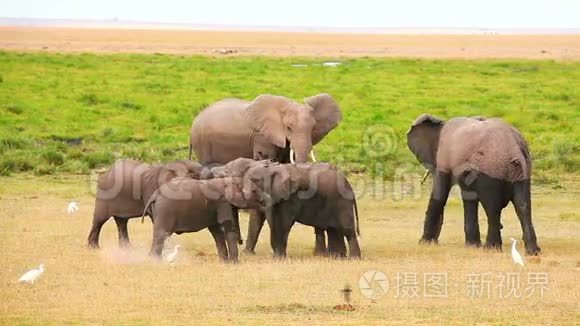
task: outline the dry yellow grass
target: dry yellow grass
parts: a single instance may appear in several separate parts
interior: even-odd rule
[[[455,58],[473,59],[478,58],[517,58],[578,60],[580,56],[580,36],[576,35],[415,35],[312,33],[277,32],[217,31],[113,29],[105,28],[48,28],[0,26],[0,49],[26,51],[121,53],[161,53],[214,55],[219,49],[230,49],[236,51],[235,55],[361,57],[365,56],[382,57]]]
[[[575,324],[580,323],[578,289],[580,270],[579,180],[563,181],[564,189],[534,188],[534,220],[544,254],[540,261],[520,269],[512,264],[507,245],[510,236],[521,238],[521,230],[511,206],[506,210],[503,219],[504,253],[463,248],[463,223],[460,203],[456,196],[450,201],[440,246],[419,246],[417,242],[421,228],[427,193],[419,199],[392,200],[390,191],[380,202],[367,196],[360,201],[363,261],[336,261],[312,257],[313,237],[311,228],[296,227],[292,233],[288,261],[276,262],[271,260],[267,227],[261,237],[256,256],[242,256],[239,266],[219,263],[209,232],[173,236],[171,241],[184,247],[174,267],[151,261],[146,255],[150,245],[151,223],[130,222],[130,234],[134,249],[127,252],[117,251],[116,230],[113,220],[106,224],[101,239],[103,250],[93,252],[85,247],[85,240],[90,226],[93,204],[86,177],[61,176],[51,177],[18,176],[0,178],[0,249],[0,324],[135,324],[144,325],[208,323],[295,324],[330,324]],[[521,272],[523,287],[528,272],[547,272],[550,291],[543,297],[500,299],[495,291],[499,281],[493,280],[491,298],[468,298],[467,293],[467,274],[481,272]],[[370,269],[382,270],[390,280],[390,288],[386,295],[372,302],[362,296],[357,286],[361,274]],[[423,298],[422,279],[425,272],[448,272],[448,298]],[[419,278],[419,298],[406,299],[396,298],[396,272],[415,272]],[[41,263],[46,264],[46,272],[33,286],[14,283],[22,273]],[[335,311],[332,306],[343,303],[340,289],[347,283],[354,287],[352,302],[356,311]],[[80,211],[70,217],[66,212],[68,201],[79,200]],[[485,230],[487,220],[481,217],[481,225]]]

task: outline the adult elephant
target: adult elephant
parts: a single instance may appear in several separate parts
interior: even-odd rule
[[[119,246],[123,247],[129,245],[128,229],[127,225],[129,219],[142,216],[146,204],[152,195],[160,186],[177,177],[186,177],[196,179],[210,177],[209,171],[205,170],[202,165],[194,161],[180,160],[167,163],[150,165],[138,160],[128,159],[123,159],[115,162],[109,170],[98,178],[97,190],[92,225],[88,238],[88,247],[93,248],[98,248],[101,228],[112,216],[117,224],[118,232]]]
[[[443,222],[443,213],[452,183],[458,183],[461,189],[464,208],[465,232],[466,245],[481,246],[478,218],[478,204],[481,203],[488,217],[488,231],[485,247],[501,249],[502,244],[501,233],[501,211],[511,201],[514,206],[521,225],[527,254],[535,255],[540,253],[532,220],[530,184],[531,170],[531,161],[527,144],[518,130],[500,119],[488,119],[481,117],[468,118],[464,117],[453,118],[446,122],[434,116],[423,114],[415,120],[407,135],[408,147],[434,177],[433,186],[425,219],[422,242],[437,242]]]
[[[193,121],[190,138],[190,157],[193,150],[202,164],[220,163],[225,164],[237,158],[269,159],[284,163],[294,162],[299,163],[306,162],[313,146],[322,140],[343,118],[337,103],[330,95],[323,93],[305,99],[304,105],[284,97],[264,94],[257,97],[252,102],[238,99],[225,99],[211,105],[202,111]],[[250,253],[254,253],[256,243],[265,219],[263,214],[251,211],[247,241],[245,250]],[[322,254],[326,252],[324,230],[315,229],[316,237],[315,253]]]

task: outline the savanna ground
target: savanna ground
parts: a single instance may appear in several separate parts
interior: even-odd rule
[[[578,290],[580,270],[580,133],[578,126],[580,111],[580,62],[572,61],[506,59],[464,60],[316,57],[245,57],[219,58],[186,55],[104,54],[75,54],[0,52],[0,232],[0,324],[175,324],[244,322],[248,323],[457,324],[577,324],[580,320]],[[107,166],[118,157],[132,157],[150,161],[164,161],[186,157],[187,133],[193,117],[206,105],[224,97],[252,98],[261,93],[282,94],[297,100],[321,92],[331,93],[341,105],[345,120],[316,147],[318,159],[335,163],[349,174],[359,193],[363,258],[359,261],[338,261],[312,257],[314,237],[310,228],[295,226],[289,246],[289,260],[272,262],[267,226],[262,234],[256,256],[242,255],[240,265],[221,264],[218,260],[209,231],[172,237],[170,243],[184,246],[174,267],[147,259],[152,225],[135,220],[129,223],[132,250],[118,251],[114,222],[106,223],[101,239],[102,251],[89,251],[85,246],[94,200],[91,190],[95,170]],[[457,193],[451,197],[439,246],[418,246],[430,184],[418,185],[421,169],[406,148],[404,134],[415,117],[426,111],[444,118],[460,115],[500,116],[518,127],[529,141],[535,164],[533,196],[534,221],[544,255],[521,268],[514,266],[509,255],[509,237],[521,238],[521,230],[511,205],[503,212],[504,253],[464,248],[462,209]],[[381,270],[390,282],[388,293],[371,301],[358,290],[359,278],[368,270]],[[446,273],[447,298],[425,298],[424,273]],[[501,275],[514,272],[521,276],[516,295],[524,292],[524,298],[507,297],[499,291]],[[405,290],[397,280],[397,273],[417,273],[418,298],[396,298]],[[525,297],[529,273],[546,273],[548,291]],[[44,262],[47,272],[31,287],[14,282],[26,270]],[[335,311],[333,307],[344,302],[340,291],[347,283],[353,288],[352,301],[355,311]],[[490,296],[485,284],[470,284],[469,275],[490,272]],[[79,201],[80,211],[71,216],[64,211],[71,200]],[[319,65],[325,61],[340,61],[344,64],[333,68]],[[482,297],[473,297],[472,286],[483,288]],[[486,218],[481,211],[480,225],[485,238]]]

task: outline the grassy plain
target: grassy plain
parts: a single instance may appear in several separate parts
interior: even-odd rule
[[[0,52],[0,266],[0,324],[133,324],[144,325],[204,323],[421,324],[575,324],[580,321],[578,290],[580,271],[580,178],[580,134],[578,123],[580,116],[580,62],[513,60],[433,60],[369,58],[281,58],[247,57],[217,58],[192,56],[119,54],[113,55]],[[90,175],[95,168],[106,166],[118,157],[132,157],[154,162],[186,157],[190,121],[204,106],[224,97],[252,98],[261,93],[282,94],[297,100],[321,92],[331,93],[341,104],[345,121],[316,148],[319,160],[334,162],[349,172],[360,193],[362,261],[336,261],[312,257],[313,230],[298,225],[291,235],[288,261],[272,262],[267,226],[262,235],[256,256],[242,256],[239,266],[219,263],[209,232],[176,236],[170,241],[185,247],[174,267],[150,261],[146,254],[150,245],[151,225],[130,222],[131,251],[117,250],[115,223],[106,223],[102,237],[103,250],[90,252],[85,246],[93,209]],[[533,199],[535,224],[544,256],[521,269],[513,266],[509,254],[509,237],[521,238],[520,226],[511,206],[504,211],[504,253],[464,248],[462,209],[456,193],[451,197],[440,246],[418,246],[429,185],[417,186],[420,168],[406,148],[403,136],[414,118],[425,111],[446,118],[458,115],[501,116],[518,127],[529,141],[535,164]],[[520,274],[519,291],[526,289],[528,272],[548,273],[548,290],[542,299],[537,292],[529,298],[501,297],[498,274],[510,272]],[[357,287],[362,273],[375,269],[385,273],[390,282],[387,294],[372,301],[364,297]],[[424,298],[424,275],[433,272],[447,274],[447,298]],[[492,272],[491,294],[473,298],[469,297],[468,274]],[[397,273],[417,273],[418,298],[397,298]],[[16,285],[19,275],[43,262],[48,270],[34,286]],[[347,283],[353,288],[354,311],[336,311],[333,307],[344,302],[340,291]],[[79,200],[80,211],[71,217],[64,212],[69,201]],[[326,60],[340,60],[344,64],[334,68],[319,66]],[[480,224],[485,237],[486,219],[481,211]]]
[[[188,132],[193,117],[208,104],[226,97],[253,98],[261,93],[281,94],[297,100],[321,92],[331,93],[340,103],[345,119],[316,149],[321,160],[334,162],[349,170],[391,176],[398,167],[418,167],[405,144],[405,133],[416,116],[426,112],[445,118],[461,115],[481,115],[504,118],[520,129],[529,141],[537,172],[571,173],[580,170],[580,89],[580,62],[513,60],[439,60],[362,58],[341,60],[344,64],[334,68],[324,67],[319,64],[331,58],[276,58],[254,57],[215,58],[198,56],[142,55],[48,54],[0,52],[0,174],[31,171],[37,174],[49,174],[57,172],[87,173],[93,168],[110,164],[116,157],[137,157],[151,162],[186,157]],[[308,64],[294,68],[293,64]]]
[[[571,325],[580,322],[578,302],[578,282],[580,274],[580,220],[578,199],[580,179],[561,180],[565,190],[542,186],[534,187],[534,220],[543,254],[540,261],[529,262],[522,269],[512,263],[509,251],[509,237],[521,238],[521,229],[511,206],[505,210],[503,221],[504,253],[464,247],[462,209],[456,193],[450,201],[439,247],[417,245],[428,194],[428,184],[399,200],[402,187],[385,184],[384,197],[363,195],[360,202],[363,259],[359,261],[335,261],[311,256],[314,240],[312,228],[296,226],[290,236],[289,259],[283,262],[272,261],[267,225],[262,233],[256,256],[242,255],[240,265],[220,264],[209,231],[172,237],[171,245],[178,243],[184,247],[174,267],[151,261],[146,255],[150,245],[151,225],[133,220],[129,226],[133,248],[126,252],[117,250],[116,228],[112,220],[105,225],[101,239],[102,251],[91,251],[84,246],[94,206],[87,177],[65,175],[36,177],[21,175],[0,178],[0,209],[2,216],[0,227],[0,324],[84,325],[88,324],[143,325],[240,324],[399,324],[469,324],[496,325],[516,324]],[[380,270],[388,277],[389,287],[385,295],[372,301],[363,296],[358,287],[360,276],[368,270]],[[446,273],[447,298],[425,298],[424,273]],[[543,298],[536,291],[529,299],[525,295],[529,273],[548,273],[547,289]],[[397,280],[397,273],[417,273],[417,297],[397,298],[405,290]],[[46,273],[32,286],[15,284],[21,273],[41,263],[46,265]],[[506,297],[499,292],[501,273],[516,273],[520,279],[511,287],[524,297]],[[353,288],[351,303],[355,311],[336,311],[333,307],[344,302],[340,291],[347,283]],[[490,294],[478,281],[472,286],[468,279],[471,274],[490,273]],[[72,217],[65,212],[68,201],[79,200],[80,211]],[[470,287],[483,289],[482,297],[470,295]],[[481,228],[486,231],[486,219],[481,218]]]

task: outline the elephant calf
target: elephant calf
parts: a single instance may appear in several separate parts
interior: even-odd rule
[[[244,175],[245,179],[256,185],[270,195],[271,201],[264,209],[271,231],[271,244],[275,257],[285,257],[288,238],[290,230],[295,222],[315,227],[327,231],[329,253],[333,256],[346,257],[345,237],[349,243],[349,256],[355,258],[360,257],[361,253],[357,237],[359,233],[358,216],[355,195],[347,179],[332,165],[324,163],[283,164],[258,162],[241,158],[230,163],[221,168],[212,169],[212,173],[217,174],[230,173],[236,175]],[[248,238],[257,238],[264,220],[259,225],[255,226],[250,225],[250,230],[256,234],[249,234]]]
[[[160,257],[166,238],[174,233],[178,234],[190,232],[195,232],[208,228],[214,238],[219,256],[223,261],[238,262],[238,232],[235,227],[235,219],[233,212],[232,205],[238,208],[254,208],[263,206],[269,200],[269,196],[263,192],[254,184],[246,183],[246,187],[242,187],[242,178],[222,178],[207,180],[197,180],[186,178],[175,178],[160,187],[151,197],[145,208],[144,214],[148,213],[152,217],[154,225],[151,255]]]
[[[488,227],[486,247],[501,249],[502,245],[501,232],[501,212],[511,200],[513,203],[523,231],[523,237],[527,254],[535,255],[540,253],[532,220],[530,183],[531,173],[531,160],[527,144],[518,130],[500,119],[494,119],[458,117],[445,121],[424,113],[416,119],[407,135],[408,147],[417,158],[434,176],[433,187],[425,219],[422,242],[437,242],[443,222],[443,213],[452,183],[458,183],[461,188],[464,207],[465,229],[465,240],[467,245],[481,246],[478,218],[478,205],[481,203],[488,217]]]
[[[119,246],[129,246],[129,240],[127,227],[128,219],[142,216],[145,205],[153,193],[163,184],[176,177],[187,177],[199,179],[202,173],[203,166],[197,162],[186,160],[180,160],[164,164],[149,165],[137,160],[123,159],[115,162],[111,168],[104,174],[100,176],[98,180],[92,228],[88,237],[88,246],[92,248],[98,248],[100,231],[104,223],[113,215],[118,229]]]

